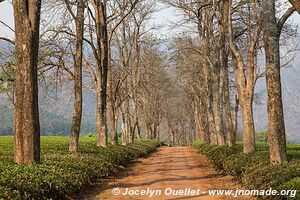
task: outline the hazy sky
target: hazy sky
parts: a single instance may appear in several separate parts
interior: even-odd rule
[[[175,18],[177,18],[175,14],[175,10],[171,8],[166,8],[164,9],[159,9],[159,11],[158,12],[154,14],[152,22],[156,24],[158,24],[162,25],[160,31],[164,34],[168,34],[170,31],[169,25],[169,21],[174,21]],[[14,23],[13,22],[13,10],[11,2],[11,0],[6,0],[0,4],[0,21],[2,21],[13,27]],[[0,25],[0,36],[6,36],[13,37],[13,33],[6,28],[1,24]],[[163,6],[158,6],[161,7]]]
[[[176,32],[174,28],[170,27],[171,23],[169,22],[176,20],[178,20],[179,12],[178,12],[173,8],[164,8],[166,9],[161,9],[156,13],[154,14],[152,22],[153,23],[162,25],[159,31],[156,31],[157,34],[161,34],[163,36],[169,36]],[[0,21],[2,21],[13,27],[13,11],[12,7],[11,0],[6,0],[0,4]],[[1,24],[0,25],[0,36],[6,36],[12,39],[13,35],[13,34],[10,30],[6,28]],[[300,25],[300,15],[296,14],[295,12],[291,18],[294,22],[296,24]]]

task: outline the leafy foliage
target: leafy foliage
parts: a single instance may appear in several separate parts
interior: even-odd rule
[[[258,141],[262,143],[268,143],[268,133],[265,131],[261,131],[263,132],[259,132],[257,133],[258,137]]]
[[[114,145],[107,148],[97,148],[95,138],[87,137],[80,138],[80,153],[74,154],[68,153],[68,142],[69,138],[65,137],[46,137],[42,137],[42,163],[38,165],[16,165],[13,161],[13,137],[0,137],[0,199],[65,199],[68,194],[75,192],[83,187],[92,183],[115,172],[118,166],[123,165],[135,157],[144,156],[155,150],[156,146],[155,142],[149,141],[123,146]]]

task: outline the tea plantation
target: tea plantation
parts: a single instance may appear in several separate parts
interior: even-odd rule
[[[207,156],[214,164],[217,170],[222,170],[227,174],[231,175],[243,185],[246,189],[265,190],[272,188],[272,189],[283,190],[297,190],[297,196],[292,198],[291,197],[275,196],[269,197],[265,196],[259,198],[284,199],[288,198],[293,199],[300,199],[300,145],[289,145],[287,146],[289,162],[278,165],[270,165],[268,148],[267,144],[259,143],[257,145],[257,151],[250,154],[244,154],[242,151],[243,148],[241,143],[232,148],[224,146],[211,145],[199,142],[194,142],[193,146],[201,153]]]
[[[121,146],[117,145],[106,148],[99,148],[95,146],[96,142],[94,137],[84,137],[80,138],[80,153],[74,154],[69,154],[68,149],[69,137],[55,137],[49,136],[41,138],[41,164],[27,165],[15,165],[13,159],[13,137],[10,136],[0,137],[0,199],[65,199],[70,194],[80,190],[83,186],[87,186],[98,180],[114,173],[119,166],[127,163],[133,158],[147,155],[155,150],[157,143],[150,141],[146,141],[139,143],[131,144],[127,146]]]

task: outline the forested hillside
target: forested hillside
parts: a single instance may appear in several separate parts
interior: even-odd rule
[[[71,123],[71,118],[67,118],[63,116],[57,114],[53,112],[50,112],[41,110],[40,113],[41,135],[48,136],[59,135],[57,136],[65,135],[69,135]],[[0,135],[13,135],[13,110],[8,106],[2,106],[1,104],[0,109],[0,114],[1,112],[0,119]],[[95,133],[95,126],[93,122],[93,119],[91,118],[84,117],[81,126],[81,134]]]

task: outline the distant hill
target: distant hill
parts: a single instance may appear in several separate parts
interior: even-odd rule
[[[71,123],[71,118],[66,118],[62,116],[55,113],[42,110],[40,112],[40,120],[41,134],[44,135],[69,135],[70,131]],[[12,135],[13,133],[13,111],[11,107],[10,106],[6,106],[0,105],[0,135]],[[81,127],[81,133],[83,134],[87,134],[93,132],[95,132],[95,124],[92,119],[85,117],[83,117],[83,119]]]

